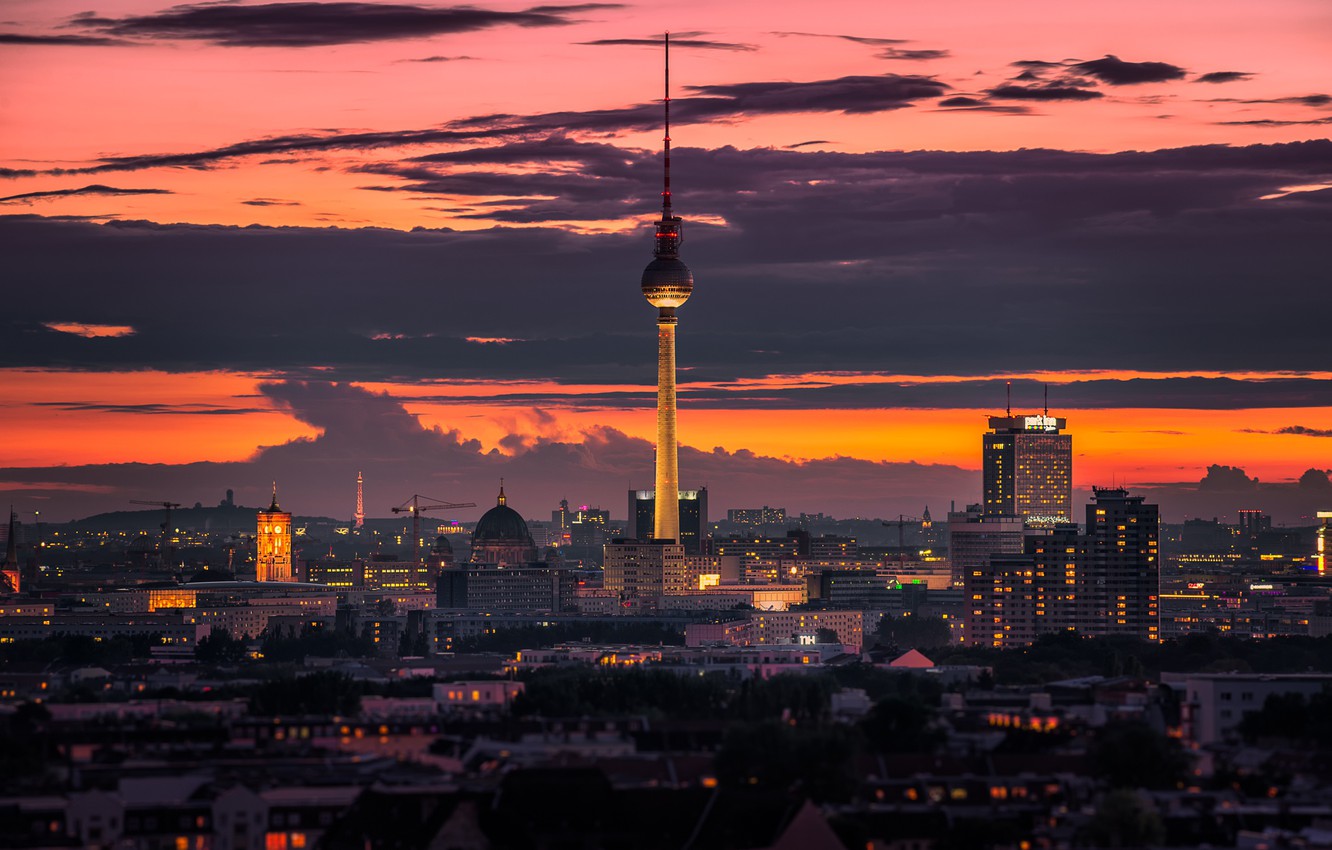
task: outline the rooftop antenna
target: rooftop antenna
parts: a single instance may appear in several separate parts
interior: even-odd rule
[[[1006,382],[1007,403],[1006,404],[1006,416],[1011,419],[1011,380]]]
[[[1048,382],[1044,386],[1044,417],[1048,419]]]
[[[670,133],[669,110],[670,103],[669,90],[669,32],[665,32],[664,37],[664,179],[663,204],[663,220],[669,220],[672,216],[670,177]]]

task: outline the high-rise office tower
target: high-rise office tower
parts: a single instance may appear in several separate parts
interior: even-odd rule
[[[678,509],[675,541],[684,546],[686,555],[695,556],[702,554],[702,545],[708,534],[708,490],[704,487],[696,490],[678,491]],[[632,539],[647,539],[655,537],[656,519],[659,515],[654,491],[640,490],[629,490],[628,495],[628,536]]]
[[[675,310],[689,298],[693,285],[693,274],[678,257],[682,236],[682,219],[673,213],[670,180],[669,83],[669,35],[666,39],[664,166],[665,176],[661,219],[656,223],[654,257],[644,271],[641,280],[641,291],[650,304],[658,309],[658,402],[655,486],[655,493],[677,493],[679,486],[676,416]],[[679,542],[679,518],[677,508],[668,498],[656,501],[653,538]]]
[[[289,582],[295,580],[292,568],[292,514],[281,510],[278,504],[276,483],[274,483],[271,506],[257,513],[257,547],[256,576],[258,581],[265,582],[270,581]]]
[[[1072,455],[1071,435],[1063,432],[1067,420],[1047,415],[1013,416],[1010,409],[1005,417],[989,417],[990,432],[983,436],[983,509],[986,516],[1017,516],[1033,526],[1073,522],[1071,477]]]

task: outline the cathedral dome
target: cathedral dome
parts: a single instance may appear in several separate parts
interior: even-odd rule
[[[531,535],[524,519],[514,510],[501,503],[484,514],[475,527],[473,538],[474,545],[480,543],[521,543],[525,545],[533,545]]]
[[[502,485],[496,506],[485,513],[478,522],[472,536],[472,562],[513,564],[534,561],[537,556],[534,542],[526,523],[520,514],[507,506]]]

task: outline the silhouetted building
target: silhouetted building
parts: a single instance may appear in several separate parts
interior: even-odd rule
[[[569,507],[569,503],[567,499],[562,499],[558,510],[552,511],[552,525],[561,532],[567,532],[573,517]]]
[[[941,550],[943,541],[941,530],[933,521],[929,507],[925,506],[921,519],[921,536],[923,549],[936,554]]]
[[[537,560],[538,554],[526,522],[517,512],[507,506],[507,499],[501,485],[496,507],[487,511],[477,523],[472,538],[471,562],[504,565],[528,564]]]
[[[447,534],[439,534],[431,548],[428,561],[437,572],[453,568],[456,563],[456,559],[452,544]]]
[[[759,508],[746,508],[728,509],[727,514],[728,522],[739,525],[758,527],[769,525],[784,525],[786,521],[786,509],[781,507],[773,508],[766,506]]]
[[[436,607],[443,609],[460,609],[501,612],[557,612],[572,608],[577,581],[569,570],[551,569],[541,562],[518,566],[468,565],[444,571],[439,574],[436,587]]]
[[[17,552],[18,518],[16,513],[11,508],[7,527],[6,540],[6,553],[4,562],[0,566],[0,593],[19,593],[23,590],[22,571]]]
[[[1238,514],[1239,520],[1239,535],[1249,541],[1255,539],[1260,535],[1272,530],[1272,523],[1271,516],[1265,514],[1260,510],[1240,510]]]
[[[678,542],[685,547],[686,555],[697,556],[703,553],[703,542],[707,537],[708,522],[707,503],[707,488],[703,487],[696,490],[678,491]],[[635,539],[652,539],[656,513],[655,490],[629,490],[628,495],[628,515],[629,519],[628,536]]]

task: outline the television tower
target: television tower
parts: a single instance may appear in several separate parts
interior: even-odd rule
[[[679,542],[678,492],[679,484],[676,420],[675,310],[689,298],[693,287],[693,275],[678,255],[682,237],[682,219],[673,214],[670,177],[669,84],[669,32],[665,36],[664,113],[664,182],[662,214],[655,228],[654,258],[643,271],[640,288],[648,302],[658,309],[658,400],[655,491],[654,538]]]
[[[357,483],[356,506],[354,527],[359,530],[363,528],[364,524],[363,483],[362,473],[358,470]]]

